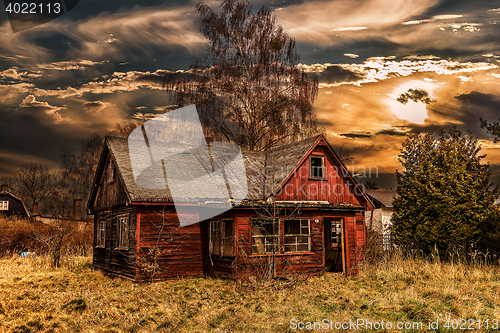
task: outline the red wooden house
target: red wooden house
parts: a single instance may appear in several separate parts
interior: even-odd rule
[[[98,167],[88,208],[94,215],[94,267],[112,276],[124,277],[135,281],[160,280],[182,277],[202,277],[208,274],[238,278],[257,278],[295,274],[319,275],[327,271],[337,271],[349,275],[355,273],[362,256],[365,245],[364,211],[373,209],[371,202],[362,192],[323,136],[317,136],[295,143],[281,146],[265,152],[242,151],[248,182],[248,195],[241,204],[212,219],[180,228],[170,190],[151,190],[138,187],[134,181],[126,139],[107,137]],[[193,214],[198,207],[193,206]]]

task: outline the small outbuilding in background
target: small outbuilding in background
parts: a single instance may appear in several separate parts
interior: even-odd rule
[[[16,215],[20,217],[29,217],[29,214],[24,203],[21,199],[10,192],[8,185],[3,184],[0,189],[0,215],[9,216]]]

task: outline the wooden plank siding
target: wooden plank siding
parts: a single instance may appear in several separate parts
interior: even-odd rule
[[[101,270],[111,276],[135,280],[136,270],[136,253],[134,250],[136,247],[136,207],[132,206],[117,206],[109,209],[101,210],[95,214],[94,233],[94,243],[93,260],[94,268]],[[129,240],[128,249],[118,249],[117,244],[118,222],[118,217],[129,217],[128,240]],[[105,244],[104,248],[97,247],[97,229],[99,226],[99,221],[106,221]]]
[[[361,206],[364,204],[362,197],[354,194],[354,183],[345,177],[343,166],[336,161],[325,146],[316,146],[311,153],[296,169],[292,175],[285,183],[276,196],[276,200],[311,201],[327,201],[333,204],[344,204]],[[310,155],[323,156],[325,159],[325,179],[314,179],[310,177]]]
[[[178,216],[173,206],[138,206],[138,212],[140,216],[140,227],[139,243],[137,247],[138,256],[137,261],[137,281],[147,281],[151,279],[151,267],[154,263],[154,257],[149,250],[158,249],[157,262],[159,266],[152,279],[159,280],[174,279],[180,277],[205,277],[208,255],[208,222],[205,221],[180,228]]]

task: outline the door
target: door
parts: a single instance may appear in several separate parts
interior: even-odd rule
[[[324,219],[325,253],[325,270],[332,272],[343,272],[344,262],[344,257],[343,253],[344,245],[344,224],[342,218],[326,218]]]

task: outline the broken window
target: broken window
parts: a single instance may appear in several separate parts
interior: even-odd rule
[[[97,237],[96,242],[97,242],[96,246],[99,247],[105,247],[105,243],[106,225],[106,221],[104,220],[100,220],[97,227]]]
[[[9,201],[0,201],[0,210],[2,210],[7,211],[9,208]]]
[[[330,220],[330,227],[331,243],[331,247],[334,247],[341,246],[342,240],[342,220],[340,219]]]
[[[324,161],[324,156],[311,156],[310,161],[310,169],[311,167],[310,174],[310,178],[323,179],[325,178]]]
[[[287,220],[284,220],[284,248],[285,252],[305,252],[310,251],[310,225],[308,219],[291,219]]]
[[[210,253],[215,255],[228,256],[234,256],[233,243],[233,221],[229,219],[217,221],[210,221]]]
[[[118,230],[117,234],[118,236],[117,243],[117,247],[120,248],[128,248],[129,244],[129,220],[128,216],[123,216],[118,218]]]
[[[280,224],[278,219],[252,219],[252,254],[258,254],[275,253],[279,252],[279,246]]]

